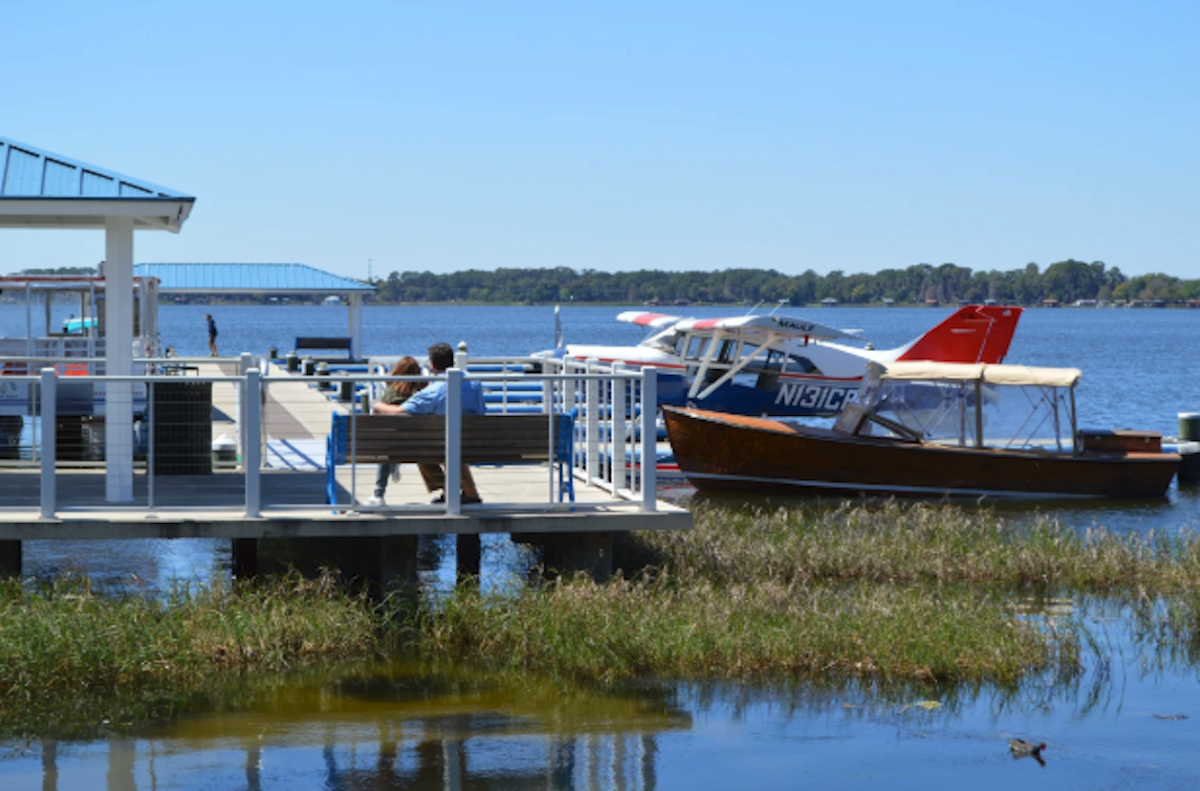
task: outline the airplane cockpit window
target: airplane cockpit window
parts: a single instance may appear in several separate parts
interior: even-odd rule
[[[710,338],[706,337],[690,336],[685,357],[688,359],[701,359],[707,348]]]
[[[818,367],[807,358],[802,356],[789,355],[785,364],[784,370],[790,372],[799,372],[818,375],[821,373]]]
[[[731,364],[736,357],[737,341],[730,339],[726,339],[721,342],[717,356],[717,362],[725,364]]]

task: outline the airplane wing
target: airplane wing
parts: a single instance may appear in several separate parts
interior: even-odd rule
[[[634,324],[645,327],[657,328],[680,321],[683,317],[646,311],[624,311],[617,316],[618,321]]]
[[[695,319],[681,322],[678,328],[682,331],[702,332],[707,331],[720,331],[751,336],[768,334],[784,338],[806,338],[810,340],[856,339],[858,330],[841,330],[807,320],[787,316],[769,315],[750,315],[729,318]]]

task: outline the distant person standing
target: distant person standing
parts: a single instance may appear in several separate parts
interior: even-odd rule
[[[218,331],[214,320],[211,314],[206,314],[206,318],[208,335],[208,340],[210,351],[210,356],[214,357],[218,356],[216,341],[218,335]]]

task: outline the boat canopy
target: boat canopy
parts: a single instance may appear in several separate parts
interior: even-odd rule
[[[907,361],[883,364],[871,363],[877,370],[870,372],[882,379],[893,380],[935,380],[976,381],[997,385],[1005,385],[1059,387],[1075,387],[1081,378],[1081,370],[1074,368],[1039,367],[1005,364],[943,363],[928,361]]]

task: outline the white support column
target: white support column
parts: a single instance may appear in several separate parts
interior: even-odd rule
[[[452,368],[446,371],[446,394],[445,461],[444,490],[447,513],[461,515],[461,440],[463,371],[457,368]]]
[[[109,376],[128,376],[132,375],[133,347],[133,219],[129,217],[107,217],[105,228],[106,237],[104,274],[105,278],[105,373]],[[132,502],[133,498],[133,420],[132,383],[128,381],[108,381],[106,385],[105,415],[106,475],[106,501],[114,503]]]

